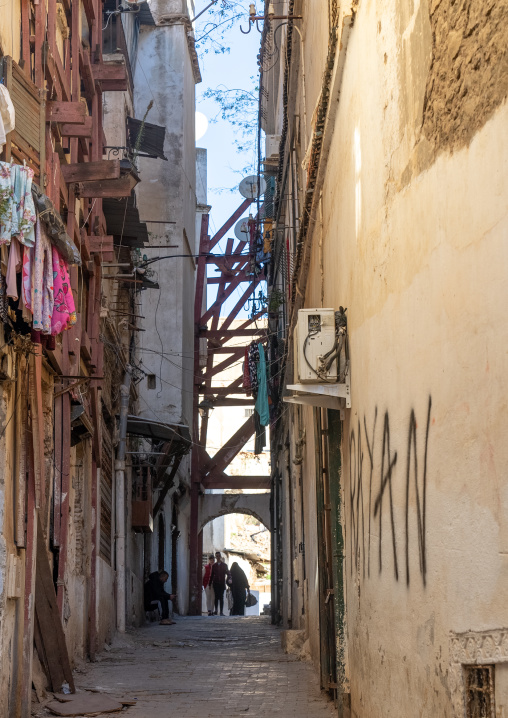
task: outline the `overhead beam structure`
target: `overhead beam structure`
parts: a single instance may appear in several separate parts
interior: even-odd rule
[[[225,253],[214,259],[211,250],[227,235],[254,200],[246,199],[211,239],[208,234],[208,215],[203,215],[201,229],[197,271],[194,320],[195,324],[193,415],[193,444],[191,468],[190,567],[190,614],[201,615],[201,569],[199,560],[202,550],[199,532],[199,497],[205,489],[270,489],[270,476],[230,476],[224,472],[254,433],[254,419],[250,416],[211,458],[206,450],[208,410],[200,418],[200,403],[204,400],[205,407],[228,406],[254,406],[253,398],[239,398],[245,393],[241,363],[247,345],[254,339],[266,342],[266,330],[251,325],[265,313],[260,311],[255,317],[245,320],[238,328],[232,328],[233,323],[262,280],[261,276],[256,276],[250,271],[249,242],[227,238]],[[220,372],[238,363],[238,377],[227,386],[214,386]],[[215,300],[208,306],[205,287],[209,284],[218,285]],[[231,310],[224,312],[224,305],[238,289],[240,297]],[[206,278],[206,267],[215,263],[219,274],[210,279]],[[214,366],[214,358],[217,354],[226,356]],[[200,356],[206,356],[206,366],[200,366]],[[202,345],[206,340],[206,352]]]

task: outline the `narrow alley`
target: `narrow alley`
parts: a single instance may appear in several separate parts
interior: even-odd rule
[[[508,718],[508,0],[0,0],[0,718],[119,716],[127,718],[296,718]]]
[[[109,651],[102,653],[98,662],[84,664],[75,677],[77,692],[99,692],[103,695],[134,700],[136,704],[125,709],[125,718],[203,718],[221,716],[258,718],[274,714],[281,718],[292,718],[296,715],[308,718],[327,718],[335,715],[333,705],[320,690],[311,664],[284,653],[280,647],[280,631],[271,626],[268,617],[227,618],[177,617],[176,625],[164,628],[155,622],[116,638]],[[44,709],[38,716],[52,715]]]

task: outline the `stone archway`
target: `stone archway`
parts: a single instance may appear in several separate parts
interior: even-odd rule
[[[244,493],[240,494],[205,494],[200,497],[199,510],[199,530],[201,531],[208,522],[214,519],[227,514],[239,513],[253,516],[263,524],[267,529],[271,530],[270,511],[270,493],[265,493],[253,494]]]

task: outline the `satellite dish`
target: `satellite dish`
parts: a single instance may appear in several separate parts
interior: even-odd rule
[[[236,238],[242,241],[249,241],[250,237],[248,223],[250,217],[244,217],[237,222],[235,226],[234,231]]]
[[[256,199],[258,196],[263,195],[266,189],[266,184],[265,180],[261,176],[258,189],[258,180],[257,176],[253,175],[245,178],[240,182],[239,189],[241,195],[247,199]]]

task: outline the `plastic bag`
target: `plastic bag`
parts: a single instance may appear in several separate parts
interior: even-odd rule
[[[258,601],[257,601],[256,597],[249,592],[246,598],[245,603],[246,607],[251,607],[256,605]]]

